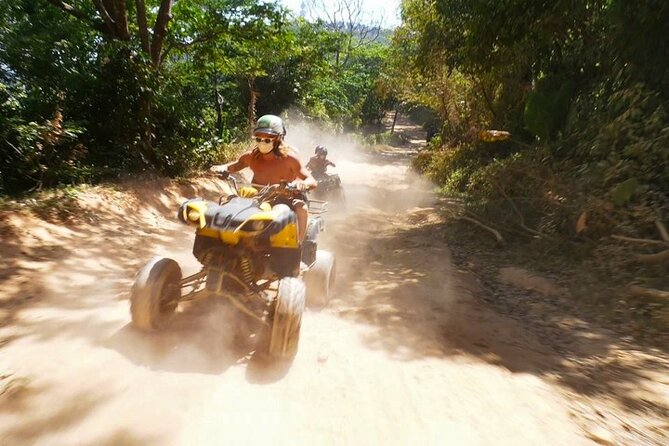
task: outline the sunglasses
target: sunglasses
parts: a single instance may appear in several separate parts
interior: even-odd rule
[[[272,138],[260,138],[256,137],[255,140],[256,142],[261,143],[259,142],[268,143],[272,142],[275,140]]]

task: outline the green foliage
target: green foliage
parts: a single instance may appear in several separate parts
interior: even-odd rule
[[[318,118],[336,122],[341,127],[356,129],[363,126],[379,123],[390,105],[377,90],[376,86],[386,54],[387,47],[379,45],[369,45],[358,49],[350,54],[346,66],[331,65],[319,72],[309,85],[308,93],[301,99],[300,103],[304,110]]]
[[[524,116],[524,121],[528,130],[545,142],[556,136],[563,127],[568,115],[573,88],[570,82],[563,81],[559,83],[555,81],[550,82],[546,79],[543,79],[538,82],[538,87],[529,94],[525,103]]]
[[[574,236],[573,224],[585,210],[591,212],[587,235],[594,237],[628,229],[633,218],[645,229],[659,216],[669,219],[669,104],[666,72],[669,68],[669,35],[663,30],[669,18],[669,3],[652,0],[637,2],[591,0],[580,2],[537,2],[526,0],[468,2],[457,0],[440,1],[404,0],[403,5],[404,25],[396,34],[392,53],[395,61],[390,71],[400,82],[399,96],[405,100],[432,108],[442,119],[445,148],[435,148],[417,159],[415,165],[451,193],[466,193],[482,213],[494,209],[495,219],[507,221],[510,214],[518,224],[566,236]],[[489,129],[508,130],[513,135],[510,141],[485,144],[475,141],[479,131]]]
[[[369,135],[364,138],[364,142],[369,145],[393,145],[397,146],[405,144],[406,140],[401,137],[398,133],[392,133],[389,131],[379,133],[374,133]]]
[[[14,143],[4,139],[9,148],[0,165],[0,169],[3,173],[3,185],[24,182],[28,185],[34,185],[39,188],[46,186],[52,186],[73,181],[86,181],[89,173],[81,161],[85,155],[86,150],[77,140],[78,135],[82,132],[81,128],[63,125],[62,115],[58,112],[54,118],[41,124],[34,122],[16,125],[12,130]]]
[[[78,11],[77,17],[48,2],[20,0],[0,3],[0,193],[16,194],[29,189],[108,178],[127,172],[155,170],[175,177],[235,154],[228,148],[245,139],[253,113],[281,113],[292,107],[309,119],[317,119],[332,128],[355,127],[380,120],[387,104],[376,96],[375,86],[387,45],[366,45],[347,49],[345,65],[338,60],[345,35],[320,24],[292,18],[275,3],[249,0],[185,0],[175,1],[160,58],[148,52],[141,41],[135,3],[127,2],[128,36],[103,29],[97,4],[88,0],[66,2]],[[146,1],[149,29],[158,15],[159,1]]]
[[[616,205],[621,206],[630,201],[633,195],[639,186],[638,180],[635,178],[631,178],[618,184],[612,189],[611,194],[611,199]]]

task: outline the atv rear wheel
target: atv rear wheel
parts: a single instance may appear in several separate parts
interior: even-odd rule
[[[152,331],[164,327],[172,317],[178,305],[181,294],[180,282],[182,277],[181,270],[177,262],[169,258],[155,257],[144,266],[138,273],[131,292],[131,303],[130,310],[134,326],[143,331]]]
[[[293,359],[297,352],[299,340],[302,316],[305,306],[305,286],[301,279],[291,277],[281,278],[279,282],[273,317],[269,329],[269,335],[266,339],[266,352],[269,357],[276,360],[289,360]]]
[[[306,287],[307,306],[313,310],[319,310],[324,308],[328,303],[334,291],[336,271],[336,261],[334,255],[328,251],[318,250],[316,254],[316,260],[312,267],[304,273],[304,279]]]

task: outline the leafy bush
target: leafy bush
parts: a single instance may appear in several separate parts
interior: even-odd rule
[[[421,154],[414,164],[450,193],[467,193],[473,206],[507,223],[512,219],[534,230],[568,238],[576,236],[575,222],[587,213],[587,226],[577,237],[594,239],[618,231],[650,235],[655,218],[669,219],[669,101],[666,75],[669,59],[659,56],[669,51],[669,35],[661,31],[669,18],[669,3],[644,0],[633,6],[621,1],[587,1],[565,10],[566,3],[554,3],[544,8],[526,0],[503,5],[491,0],[475,3],[446,0],[434,3],[411,0],[405,2],[405,23],[396,36],[396,79],[409,79],[402,94],[435,111],[441,117],[445,147]],[[510,130],[513,139],[482,145],[474,136],[484,129]]]
[[[4,155],[0,164],[0,172],[2,172],[2,189],[12,191],[20,184],[37,188],[48,187],[75,182],[87,181],[90,177],[90,171],[84,163],[87,151],[85,147],[78,141],[78,136],[83,132],[82,128],[64,124],[62,113],[58,109],[53,118],[41,124],[33,122],[15,125],[12,130],[7,133],[4,139]]]

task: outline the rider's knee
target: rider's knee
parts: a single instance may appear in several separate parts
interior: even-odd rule
[[[294,199],[292,202],[292,207],[296,210],[294,211],[303,213],[307,212],[308,208],[307,209],[307,204],[304,200],[298,199]]]

